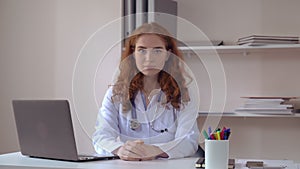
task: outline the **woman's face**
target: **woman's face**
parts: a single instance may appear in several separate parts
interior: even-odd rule
[[[153,76],[158,74],[163,68],[168,58],[168,51],[166,50],[165,43],[160,37],[154,34],[144,34],[146,35],[141,35],[136,41],[134,54],[135,60],[138,70],[144,74],[146,76]]]

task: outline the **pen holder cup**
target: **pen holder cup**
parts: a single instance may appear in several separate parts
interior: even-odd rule
[[[229,150],[229,140],[205,140],[205,169],[228,169]]]

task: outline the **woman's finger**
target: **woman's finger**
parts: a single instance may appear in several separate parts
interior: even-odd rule
[[[126,145],[123,145],[123,147],[122,145],[118,151],[117,155],[122,159],[131,160],[137,159],[137,160],[141,158],[142,157],[137,154],[133,152],[128,150],[126,147]]]
[[[137,155],[138,156],[142,157],[146,155],[144,150],[143,147],[143,143],[136,142],[132,141],[128,141],[130,142],[126,142],[124,145],[124,148],[128,151],[132,153]]]

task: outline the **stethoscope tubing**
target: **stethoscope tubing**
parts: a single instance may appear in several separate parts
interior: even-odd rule
[[[133,130],[135,130],[139,128],[140,127],[140,123],[137,119],[136,106],[134,100],[134,98],[131,102],[132,106],[131,114],[130,127]],[[168,128],[163,129],[159,130],[155,129],[153,123],[155,121],[158,105],[157,106],[155,112],[155,116],[153,120],[149,121],[149,124],[152,129],[153,130],[160,133],[167,132],[168,132]],[[146,102],[145,94],[141,93],[143,103],[145,107],[145,111],[147,109]],[[157,104],[160,104],[161,100],[162,91],[160,91],[157,101]],[[175,122],[176,122],[177,119],[174,107],[173,110],[173,114]]]

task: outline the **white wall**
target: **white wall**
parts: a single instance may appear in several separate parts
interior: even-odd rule
[[[80,50],[91,35],[106,24],[121,17],[121,1],[115,0],[111,1],[93,0],[28,0],[24,1],[16,0],[0,0],[0,7],[0,77],[1,81],[0,92],[0,154],[19,150],[11,104],[11,100],[17,98],[66,98],[70,100],[72,105],[72,110],[74,110],[72,102],[72,77],[76,59]],[[78,147],[80,152],[89,152],[93,151],[91,141],[82,127],[74,111],[72,115],[75,124],[76,136]],[[102,43],[109,42],[108,37],[103,37]],[[112,33],[120,36],[120,27],[117,31]],[[95,118],[90,123],[93,127]],[[112,75],[107,73],[108,78]]]
[[[55,83],[55,96],[61,98],[69,98],[71,102],[74,124],[75,122],[75,127],[78,150],[81,153],[90,153],[94,151],[92,144],[91,136],[94,130],[95,123],[98,110],[93,99],[94,95],[90,95],[87,99],[80,100],[81,98],[85,98],[85,95],[76,95],[79,101],[75,104],[74,103],[72,97],[74,93],[72,93],[73,81],[73,74],[79,69],[74,65],[82,64],[86,64],[85,69],[91,70],[86,74],[82,74],[82,79],[81,84],[86,84],[85,80],[90,80],[86,87],[83,88],[82,92],[84,93],[93,92],[94,88],[99,88],[103,89],[96,94],[101,98],[95,98],[101,100],[109,84],[111,84],[111,78],[115,70],[120,54],[118,53],[111,57],[111,62],[104,62],[114,71],[105,70],[105,74],[101,73],[102,86],[93,86],[94,77],[97,70],[97,65],[101,58],[107,56],[101,56],[111,47],[111,43],[115,43],[116,35],[119,41],[121,34],[121,26],[119,22],[121,14],[121,1],[117,0],[112,1],[92,0],[87,1],[83,0],[73,0],[65,1],[58,0],[56,3],[56,46]],[[88,55],[84,54],[87,53],[94,55],[100,55],[94,60],[90,60]],[[106,30],[111,27],[108,25],[114,25],[110,30]],[[116,49],[120,52],[120,47]],[[92,52],[89,50],[96,50]]]
[[[186,19],[194,24],[203,31],[212,40],[224,40],[227,44],[231,44],[236,41],[239,37],[246,36],[253,34],[282,35],[291,35],[298,36],[300,35],[299,28],[300,24],[298,19],[299,13],[298,7],[300,2],[296,0],[283,1],[279,0],[246,0],[242,1],[234,0],[226,0],[228,1],[216,0],[213,1],[207,0],[196,1],[192,0],[177,0],[179,9],[177,14],[181,17]],[[197,41],[197,40],[193,34],[185,34],[186,40]]]
[[[0,31],[0,77],[1,81],[0,94],[0,133],[1,137],[0,142],[0,153],[14,151],[18,149],[18,144],[14,120],[12,110],[11,103],[11,99],[32,97],[37,98],[45,98],[54,97],[55,91],[54,84],[55,86],[55,76],[54,72],[55,60],[55,3],[51,1],[47,1],[29,0],[25,1],[11,0],[0,0],[0,22],[1,26]]]

